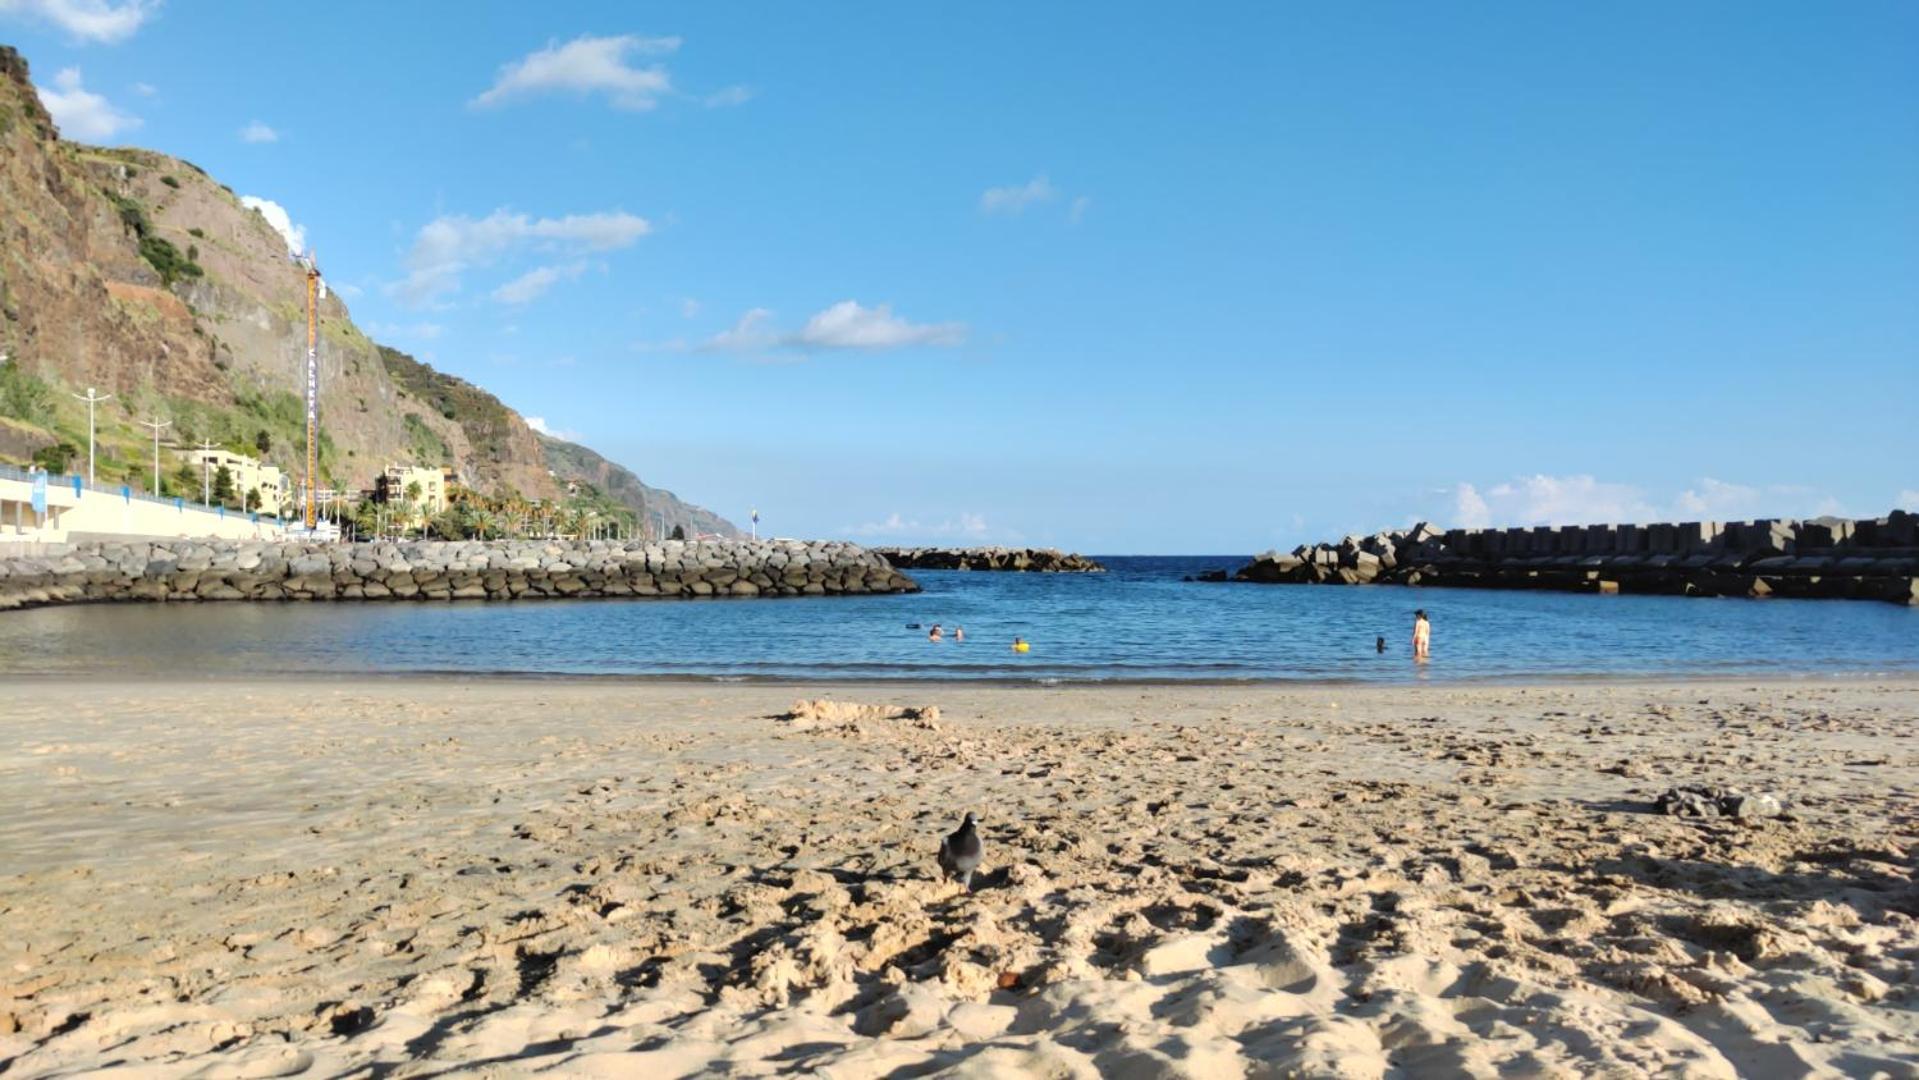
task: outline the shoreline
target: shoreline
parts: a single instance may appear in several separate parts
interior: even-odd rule
[[[1575,684],[992,687],[960,683],[757,685],[526,678],[254,679],[225,682],[69,679],[9,698],[9,744],[1,749],[0,1057],[13,1077],[64,1075],[117,1065],[147,1074],[431,1075],[467,1069],[665,1077],[800,1070],[847,1078],[895,1075],[1393,1073],[1762,1075],[1919,1069],[1919,800],[1919,698],[1912,680],[1653,680]],[[1661,790],[1693,783],[1774,793],[1787,805],[1779,818],[1692,820],[1652,812]],[[938,879],[936,845],[966,809],[978,811],[987,855],[972,893]],[[796,696],[839,701],[792,715]]]
[[[890,678],[564,672],[501,670],[292,670],[269,681],[275,686],[337,686],[369,681],[389,686],[409,682],[435,687],[463,683],[621,687],[710,688],[903,691],[1150,689],[1247,690],[1375,689],[1381,691],[1579,687],[1585,686],[1633,689],[1703,685],[1739,685],[1755,690],[1816,685],[1852,686],[1873,683],[1919,685],[1919,670],[1783,672],[1773,667],[1763,672],[1739,673],[1606,672],[1444,676],[1414,675],[1403,678],[1275,677],[1235,679],[1099,679],[966,677],[945,679],[913,675]],[[202,673],[143,673],[85,677],[90,685],[186,687],[196,685],[256,686],[266,681],[254,673],[213,671]],[[0,672],[0,685],[70,682],[81,676],[68,672]]]

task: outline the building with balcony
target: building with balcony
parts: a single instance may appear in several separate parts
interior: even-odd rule
[[[390,463],[376,480],[375,500],[394,506],[410,503],[415,511],[415,525],[443,511],[447,505],[447,477],[443,469]],[[418,494],[409,496],[409,489],[415,489]]]
[[[257,491],[259,502],[256,508],[260,514],[277,516],[290,511],[288,482],[282,470],[275,466],[264,464],[254,458],[219,448],[208,449],[190,448],[184,451],[185,459],[197,470],[212,472],[224,467],[228,470],[235,498],[243,508],[247,507],[250,494]]]

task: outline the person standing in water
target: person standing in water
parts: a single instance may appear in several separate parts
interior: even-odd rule
[[[943,632],[940,624],[935,623],[930,629],[928,635],[929,642],[939,642],[943,640]]]
[[[1418,609],[1415,614],[1412,644],[1415,661],[1423,661],[1429,659],[1430,631],[1430,624],[1424,609]]]
[[[965,638],[963,627],[956,625],[953,634],[953,640],[956,642],[963,642]]]

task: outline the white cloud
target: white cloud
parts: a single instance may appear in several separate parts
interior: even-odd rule
[[[733,85],[706,96],[703,100],[704,105],[709,108],[729,107],[741,105],[749,101],[755,96],[755,92],[749,87],[742,85]]]
[[[143,82],[137,82],[132,85],[131,89],[137,94],[144,97],[152,97],[158,94],[157,88],[150,84]]]
[[[917,518],[909,519],[895,512],[882,520],[847,527],[844,531],[849,535],[871,537],[964,538],[978,540],[988,535],[989,530],[983,515],[963,512],[936,522],[923,522]]]
[[[430,341],[438,339],[444,333],[444,326],[429,321],[410,324],[370,323],[367,328],[373,335],[398,341]]]
[[[682,300],[680,307],[683,318],[690,319],[697,317],[703,307],[697,299],[687,298]]]
[[[286,244],[290,254],[300,254],[306,250],[305,229],[292,221],[288,212],[276,202],[255,196],[247,195],[240,198],[242,206],[256,211],[280,234]]]
[[[716,350],[749,350],[770,347],[778,343],[779,338],[769,326],[773,313],[766,308],[754,308],[745,313],[733,328],[716,334],[704,344],[704,348]]]
[[[345,282],[329,281],[330,288],[349,299],[354,299],[363,295],[364,290],[359,286]]]
[[[1491,510],[1487,502],[1471,483],[1460,483],[1455,491],[1455,508],[1453,521],[1458,528],[1483,528],[1492,525]]]
[[[119,133],[140,126],[141,120],[116,108],[107,99],[84,88],[81,69],[71,66],[56,73],[52,87],[36,86],[39,97],[65,138],[89,141],[100,141],[112,138]]]
[[[1772,517],[1846,516],[1846,509],[1838,499],[1808,487],[1789,485],[1752,486],[1702,477],[1666,503],[1632,484],[1601,481],[1589,475],[1550,476],[1541,474],[1518,478],[1486,488],[1463,482],[1448,490],[1453,502],[1450,525],[1466,528],[1703,520],[1728,521]]]
[[[254,120],[240,130],[238,134],[241,140],[248,143],[272,143],[279,141],[279,134],[273,128],[258,120]]]
[[[526,416],[525,421],[530,428],[536,432],[549,437],[566,441],[577,441],[580,437],[579,433],[550,426],[544,418],[537,416]]]
[[[1086,196],[1075,197],[1069,207],[1068,219],[1069,223],[1076,225],[1080,223],[1091,206],[1091,199]]]
[[[1919,512],[1919,490],[1907,489],[1902,491],[1896,496],[1895,508]]]
[[[510,304],[524,304],[543,294],[560,281],[577,279],[588,267],[584,261],[558,266],[542,266],[529,271],[493,290],[490,296],[497,301]]]
[[[470,267],[489,264],[521,248],[571,255],[604,252],[630,246],[652,230],[648,220],[622,212],[605,212],[554,218],[534,218],[500,208],[481,220],[458,215],[438,218],[420,229],[407,259],[408,277],[388,287],[389,293],[412,305],[424,304],[459,290],[461,273]]]
[[[116,3],[111,0],[0,0],[0,15],[22,15],[35,17],[58,26],[74,37],[84,41],[112,44],[130,37],[160,6],[158,0],[126,0]]]
[[[1759,504],[1761,494],[1757,488],[1720,481],[1706,476],[1696,486],[1681,493],[1674,504],[1686,518],[1694,520],[1727,520],[1753,516]]]
[[[1651,521],[1662,520],[1660,513],[1633,485],[1602,482],[1587,474],[1559,477],[1538,474],[1495,485],[1482,491],[1474,485],[1462,483],[1454,491],[1455,523],[1462,527],[1578,524]]]
[[[718,333],[701,344],[702,351],[747,351],[777,348],[798,350],[853,349],[876,350],[917,346],[955,347],[964,341],[967,329],[963,323],[916,324],[893,314],[888,304],[866,307],[851,299],[834,304],[814,315],[796,332],[781,333],[772,326],[773,312],[765,308],[752,308],[730,329]]]
[[[862,307],[856,300],[846,300],[835,304],[812,317],[788,342],[798,347],[882,349],[919,345],[946,346],[958,345],[964,340],[966,328],[962,323],[915,324],[893,315],[889,306],[881,304],[871,308]]]
[[[628,57],[670,54],[681,45],[678,37],[610,36],[604,37],[583,36],[565,44],[552,44],[502,68],[495,84],[470,102],[477,107],[495,107],[513,98],[552,91],[570,92],[582,96],[604,92],[616,107],[639,110],[652,109],[660,97],[671,90],[670,78],[664,66],[634,67]]]
[[[1023,185],[989,188],[980,196],[980,209],[985,213],[998,213],[1017,214],[1023,212],[1030,205],[1051,200],[1057,194],[1045,175],[1040,175]]]

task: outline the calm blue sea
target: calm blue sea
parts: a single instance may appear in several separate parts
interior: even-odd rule
[[[1377,587],[1323,587],[1188,583],[1183,575],[1244,564],[1242,556],[1102,558],[1112,572],[1096,575],[914,572],[926,591],[908,596],[697,602],[616,600],[443,603],[126,605],[69,607],[0,614],[0,674],[135,675],[403,672],[524,673],[786,679],[987,679],[1025,681],[1214,680],[1387,680],[1621,675],[1834,674],[1919,673],[1919,610],[1871,602],[1702,599]],[[1416,669],[1407,648],[1414,608],[1425,607],[1433,621],[1433,661]],[[966,642],[927,643],[924,626],[965,627]],[[1008,646],[1016,634],[1033,642],[1030,655],[1014,655]],[[1377,635],[1389,642],[1384,656],[1374,651]]]

